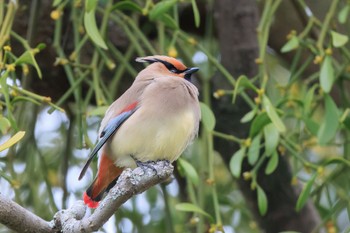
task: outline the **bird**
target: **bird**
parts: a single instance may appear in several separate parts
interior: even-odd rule
[[[198,98],[199,92],[196,86],[191,83],[191,75],[200,69],[196,67],[188,68],[178,59],[162,55],[154,55],[136,58],[136,62],[149,63],[144,69],[139,72],[131,86],[116,100],[109,106],[100,124],[99,139],[96,145],[91,151],[78,179],[82,179],[94,157],[99,153],[99,163],[96,177],[83,195],[83,199],[86,205],[91,208],[96,208],[103,197],[115,184],[122,171],[126,168],[134,168],[143,163],[160,160],[166,160],[171,163],[177,159],[198,134],[199,124],[201,116],[200,107]]]

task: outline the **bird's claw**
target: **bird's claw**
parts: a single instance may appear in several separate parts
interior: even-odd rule
[[[143,162],[137,159],[133,156],[131,156],[134,160],[137,166],[141,168],[145,173],[147,168],[152,170],[155,174],[156,176],[158,173],[157,171],[154,167],[155,164],[161,161],[163,161],[167,163],[168,164],[170,164],[170,161],[166,160],[161,160],[161,159],[154,161],[149,161]]]
[[[156,175],[157,175],[157,171],[154,167],[154,162],[152,161],[142,162],[138,160],[134,161],[136,162],[137,166],[141,168],[145,173],[147,169],[151,169],[155,174]]]

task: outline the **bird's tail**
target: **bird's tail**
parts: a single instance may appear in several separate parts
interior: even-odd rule
[[[99,202],[102,198],[104,193],[109,191],[115,184],[119,176],[123,172],[123,168],[115,166],[112,160],[103,154],[102,154],[97,175],[93,182],[83,195],[83,198],[86,205],[91,208],[96,208]]]

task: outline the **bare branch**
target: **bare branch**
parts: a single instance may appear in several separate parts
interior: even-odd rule
[[[115,185],[101,202],[98,208],[94,211],[92,215],[84,217],[86,212],[86,207],[82,201],[75,202],[72,207],[66,210],[62,210],[56,213],[53,221],[47,222],[10,200],[0,194],[0,222],[13,230],[20,232],[65,232],[69,233],[82,232],[91,232],[96,231],[118,210],[120,206],[133,196],[143,192],[154,185],[162,182],[169,178],[173,171],[173,167],[168,161],[158,161],[146,166],[137,168],[133,170],[127,169],[122,173]]]
[[[110,191],[104,200],[100,203],[100,207],[96,209],[94,213],[85,221],[83,221],[84,228],[94,231],[98,230],[119,208],[120,206],[133,196],[137,194],[141,193],[145,191],[156,184],[160,183],[164,181],[170,177],[173,172],[173,166],[169,162],[165,161],[160,161],[149,167],[137,168],[134,170],[129,169],[122,174],[117,183]]]
[[[48,232],[53,232],[53,225],[34,214],[30,212],[11,200],[7,198],[0,193],[0,222],[9,228],[15,231],[20,232],[26,232],[30,233],[39,232],[47,233]]]

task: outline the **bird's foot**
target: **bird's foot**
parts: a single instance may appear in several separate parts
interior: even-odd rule
[[[154,167],[154,161],[140,162],[142,161],[137,160],[135,161],[138,167],[140,167],[145,173],[147,169],[151,169],[155,175],[157,175],[157,171]]]
[[[160,159],[156,161],[156,163],[161,162],[165,163],[165,166],[169,166],[171,163],[169,160],[165,159]]]
[[[157,171],[154,167],[155,164],[161,161],[163,161],[167,163],[168,164],[170,164],[170,161],[169,160],[165,160],[149,161],[143,162],[137,159],[133,156],[131,156],[134,160],[137,166],[141,168],[145,173],[147,168],[152,170],[155,174],[156,176],[158,172]]]
[[[139,166],[145,173],[147,169],[147,168],[152,170],[155,174],[157,174],[157,170],[153,167],[151,163],[154,161],[151,161],[143,162],[139,160],[132,155],[131,156],[135,162],[138,168]]]

